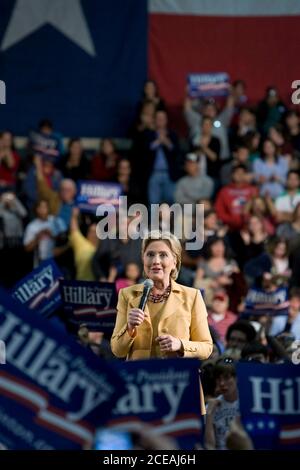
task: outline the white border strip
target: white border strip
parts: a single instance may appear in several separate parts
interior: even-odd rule
[[[291,16],[300,15],[300,0],[149,0],[149,9],[150,13],[170,14],[204,16],[226,16],[243,17],[252,16],[256,17],[263,16]]]

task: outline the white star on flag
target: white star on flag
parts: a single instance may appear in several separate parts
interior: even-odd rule
[[[84,51],[92,56],[96,55],[95,49],[86,20],[81,7],[80,0],[17,0],[12,15],[1,44],[1,50],[4,51],[20,41],[33,32],[34,32],[47,23],[53,26],[84,50]]]

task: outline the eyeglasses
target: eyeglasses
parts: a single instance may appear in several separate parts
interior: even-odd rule
[[[236,362],[233,358],[229,357],[224,357],[226,358],[221,358],[217,360],[216,364],[235,364]]]

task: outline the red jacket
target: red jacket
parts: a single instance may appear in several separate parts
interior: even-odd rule
[[[236,185],[235,183],[231,183],[220,190],[217,196],[215,204],[217,215],[224,224],[228,225],[231,230],[239,230],[242,228],[244,221],[244,216],[243,214],[244,206],[252,197],[257,195],[258,191],[256,187],[250,184]]]

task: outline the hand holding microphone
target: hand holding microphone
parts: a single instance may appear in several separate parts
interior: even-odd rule
[[[134,308],[129,311],[128,316],[128,327],[129,333],[133,332],[133,330],[143,322],[145,317],[145,313],[144,310],[151,290],[154,284],[152,280],[147,278],[144,282],[144,287],[142,296],[139,304],[139,308]]]

